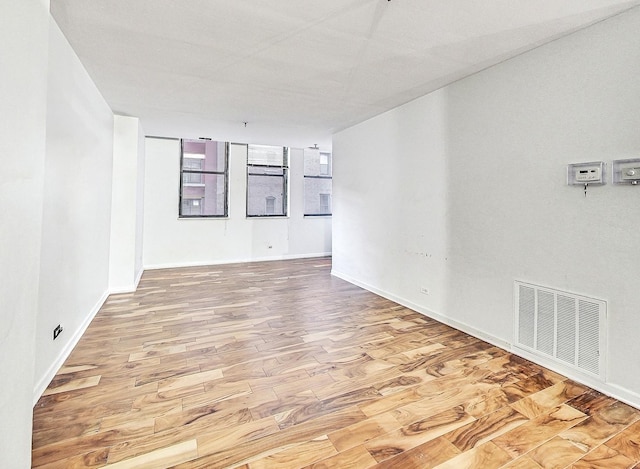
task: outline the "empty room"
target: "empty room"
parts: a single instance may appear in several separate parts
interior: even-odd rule
[[[0,4],[1,170],[0,331],[0,466],[4,468],[482,468],[640,468],[640,340],[638,220],[640,212],[640,0],[490,1],[453,0],[205,1],[6,0]]]

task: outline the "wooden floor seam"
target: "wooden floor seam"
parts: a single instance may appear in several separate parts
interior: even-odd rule
[[[413,468],[550,469],[573,468],[640,469],[640,410],[331,275],[331,258],[308,259],[154,270],[145,272],[135,293],[111,294],[34,408],[32,467],[41,469],[100,468],[246,468]]]

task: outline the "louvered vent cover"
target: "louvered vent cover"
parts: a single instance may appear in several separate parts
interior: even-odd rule
[[[516,346],[580,371],[595,375],[604,380],[604,349],[606,318],[606,302],[604,301],[516,281],[515,286],[515,302]]]

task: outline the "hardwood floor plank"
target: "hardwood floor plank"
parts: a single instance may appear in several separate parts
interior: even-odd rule
[[[511,457],[502,449],[491,442],[488,442],[483,444],[452,458],[436,467],[436,469],[457,469],[461,468],[476,469],[498,469],[511,460]]]
[[[302,444],[295,445],[266,457],[248,463],[249,469],[296,469],[306,465],[310,465],[321,460],[338,454],[337,451],[326,437],[322,437]]]
[[[610,439],[621,431],[627,425],[618,423],[611,423],[606,420],[599,414],[594,414],[579,424],[559,434],[559,437],[568,441],[575,446],[581,449],[585,453],[592,450],[596,447]]]
[[[185,442],[170,446],[146,453],[142,455],[115,463],[106,465],[104,469],[157,469],[161,467],[167,467],[196,459],[198,456],[197,440],[190,440]]]
[[[178,389],[192,386],[198,384],[203,384],[206,382],[215,380],[223,377],[223,372],[219,369],[209,371],[199,372],[175,378],[171,378],[164,380],[159,383],[158,392],[161,393],[166,393]]]
[[[429,441],[399,454],[374,466],[379,469],[393,469],[397,468],[420,469],[430,469],[456,457],[461,454],[459,450],[444,438],[440,437]]]
[[[539,446],[560,433],[579,424],[587,418],[584,414],[568,406],[563,404],[550,412],[542,415],[494,439],[493,442],[503,449],[514,458],[521,456],[534,448]]]
[[[532,419],[559,405],[579,396],[586,392],[588,388],[571,381],[563,381],[546,388],[511,404],[511,407],[530,419]]]
[[[98,449],[82,454],[65,458],[41,465],[33,466],[33,468],[42,469],[92,469],[101,468],[106,465],[109,452],[109,447]]]
[[[594,390],[589,389],[588,391],[570,400],[567,404],[588,415],[590,415],[595,412],[616,402],[613,398],[607,396]]]
[[[625,469],[633,466],[634,461],[612,449],[604,445],[597,447],[594,451],[589,453],[583,458],[572,465],[570,469]]]
[[[389,413],[378,415],[367,419],[350,426],[342,428],[333,432],[329,433],[328,437],[339,451],[344,451],[361,445],[373,439],[394,431],[400,429],[402,425]]]
[[[220,411],[214,404],[191,409],[187,411],[176,412],[155,418],[154,432],[158,433],[173,428],[184,428],[191,425],[192,429],[201,428],[204,432],[208,428],[214,427],[219,429],[230,427],[251,421],[252,417],[248,408],[236,410]]]
[[[500,388],[495,388],[489,390],[484,394],[468,401],[464,405],[466,413],[480,419],[483,416],[494,412],[507,406],[509,403],[507,396]]]
[[[636,462],[640,461],[640,422],[637,422],[628,427],[606,443],[606,446]]]
[[[339,468],[360,469],[364,469],[372,467],[376,465],[376,462],[368,451],[362,446],[357,446],[320,461],[305,467],[305,469],[326,469]],[[299,464],[293,467],[300,467]]]
[[[550,469],[569,466],[573,463],[584,457],[587,452],[583,447],[579,447],[569,440],[559,437],[555,437],[548,441],[528,453],[528,456],[544,469]]]
[[[228,432],[219,439],[211,439],[206,436],[198,438],[199,450],[202,457],[193,465],[184,465],[185,468],[203,468],[228,467],[247,463],[273,454],[286,447],[308,441],[325,435],[328,428],[352,425],[366,418],[355,406],[325,416],[320,419],[316,419],[302,423],[294,427],[288,427],[279,431],[273,431],[269,426],[269,431],[257,433],[254,431],[240,438],[244,441],[237,444],[225,442],[229,439]]]
[[[102,422],[99,420],[88,422],[76,423],[75,417],[60,419],[52,419],[52,424],[45,428],[38,427],[33,429],[32,444],[32,448],[38,448],[46,445],[52,440],[59,438],[60,432],[60,428],[64,428],[65,437],[70,438],[79,437],[97,433],[100,430]]]
[[[128,440],[143,436],[147,437],[153,434],[153,420],[143,420],[141,421],[134,421],[121,426],[116,430],[110,430],[68,439],[65,436],[65,429],[61,428],[59,433],[60,437],[53,443],[35,448],[32,454],[34,465],[40,465],[83,454],[101,448],[112,446],[124,440]]]
[[[460,406],[464,408],[465,404],[470,401],[485,393],[490,389],[490,385],[476,382],[475,378],[483,373],[476,370],[468,376],[460,377],[462,379],[438,380],[429,383],[421,387],[422,399],[394,410],[394,415],[397,420],[403,424],[407,424],[444,411],[452,406]],[[446,381],[447,385],[443,385]]]
[[[370,441],[365,444],[366,448],[378,462],[388,459],[402,452],[413,448],[443,435],[474,420],[474,418],[464,413],[464,410],[460,407],[456,407],[420,421],[418,421]]]
[[[273,386],[273,390],[280,399],[284,399],[288,396],[294,395],[302,391],[318,389],[333,385],[335,382],[332,377],[327,374],[309,376],[306,373],[302,375],[301,379]]]
[[[508,407],[506,407],[486,415],[485,415],[470,423],[443,436],[448,440],[462,452],[464,452],[491,440],[529,421],[528,419],[518,412]]]
[[[65,375],[63,374],[73,373],[73,374],[84,371],[88,371],[96,369],[98,367],[95,365],[75,365],[65,366],[63,365],[58,372],[56,376]]]
[[[251,409],[257,408],[270,402],[274,402],[278,400],[278,396],[270,388],[249,393],[239,393],[233,397],[228,399],[217,399],[215,392],[213,396],[206,392],[198,395],[186,396],[182,398],[183,407],[183,411],[187,412],[192,409],[208,405],[215,405],[218,412],[232,410],[237,410],[246,408]]]
[[[339,375],[337,380],[333,374],[330,375],[335,382],[323,388],[314,390],[314,393],[321,399],[327,399],[355,391],[362,388],[374,386],[382,380],[388,380],[395,379],[402,376],[401,372],[394,368],[385,368],[371,375],[365,376],[359,376],[346,379],[342,379]]]
[[[83,389],[91,387],[97,386],[101,379],[101,375],[97,375],[86,378],[71,380],[59,386],[55,387],[51,387],[47,388],[43,394],[44,396]]]
[[[501,469],[543,469],[537,463],[527,456],[522,456],[503,466]]]

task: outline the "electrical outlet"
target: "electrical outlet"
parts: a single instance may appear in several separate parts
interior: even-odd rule
[[[63,330],[62,326],[60,325],[59,325],[55,327],[53,331],[53,340],[57,339],[60,334]]]
[[[420,287],[420,292],[425,295],[430,295],[430,292],[428,288],[423,286],[424,287]]]

